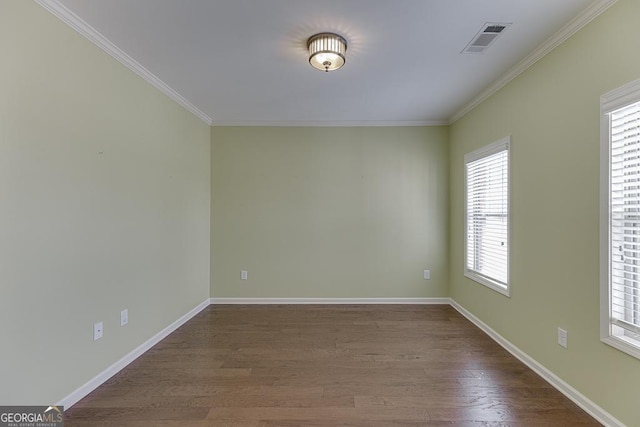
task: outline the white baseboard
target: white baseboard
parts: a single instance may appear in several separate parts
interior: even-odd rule
[[[211,304],[451,304],[450,298],[210,298],[204,301],[161,331],[100,373],[95,377],[59,401],[57,405],[69,408],[97,388],[132,362]]]
[[[599,406],[578,391],[531,357],[503,337],[463,307],[458,303],[452,299],[451,306],[474,324],[510,353],[539,375],[550,384],[584,410],[594,418],[605,426],[610,427],[625,427],[625,425]]]
[[[210,305],[210,300],[207,299],[168,326],[132,351],[110,366],[95,377],[59,401],[56,405],[63,406],[68,409],[101,385],[159,342],[177,329],[201,311]]]
[[[609,427],[625,427],[625,425],[524,352],[503,337],[451,298],[441,298],[210,298],[204,301],[161,331],[57,403],[57,405],[69,408],[86,396],[155,345],[211,304],[359,304],[449,304],[514,356],[521,361],[602,424]]]
[[[266,305],[271,304],[414,304],[418,305],[429,304],[451,304],[451,299],[447,297],[435,298],[234,298],[236,297],[229,298],[223,297],[217,298],[215,297],[210,299],[210,303],[215,305],[228,304],[262,304]]]

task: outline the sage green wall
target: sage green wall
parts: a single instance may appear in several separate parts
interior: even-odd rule
[[[210,128],[32,1],[13,0],[0,2],[0,94],[0,348],[0,405],[52,404],[60,400],[209,297]],[[92,324],[100,320],[104,321],[104,338],[92,342]],[[122,329],[119,324],[120,309],[129,308],[129,324]]]
[[[388,127],[290,128],[258,127],[246,128],[212,127],[212,297],[331,297],[335,298],[412,297],[448,297],[448,129],[444,127]],[[431,269],[432,279],[426,282],[422,277],[422,269]],[[249,281],[240,281],[240,269],[249,271]]]
[[[640,361],[599,342],[599,96],[640,76],[640,57],[637,53],[637,44],[640,39],[640,1],[621,0],[614,6],[492,97],[451,127],[451,256],[450,260],[451,296],[488,325],[596,403],[630,426],[640,426],[640,413],[637,408],[640,379]],[[512,135],[512,217],[511,275],[512,297],[507,298],[465,278],[463,272],[463,154],[508,135]],[[556,344],[558,326],[568,330],[569,346],[566,350]]]

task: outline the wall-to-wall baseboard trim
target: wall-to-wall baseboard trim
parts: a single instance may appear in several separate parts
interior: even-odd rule
[[[452,299],[445,297],[441,298],[210,298],[204,301],[184,315],[100,373],[95,377],[59,401],[57,405],[69,408],[86,396],[166,337],[211,304],[450,304]]]
[[[405,127],[445,126],[449,125],[449,120],[434,120],[412,121],[385,120],[365,121],[342,121],[334,120],[332,121],[216,121],[211,125],[218,127],[236,126],[253,127],[387,127],[392,126]]]
[[[214,297],[210,299],[210,303],[218,305],[225,304],[450,304],[451,300],[447,297],[431,298],[242,298]]]
[[[451,306],[484,332],[505,349],[539,375],[546,381],[601,423],[606,426],[613,427],[624,427],[626,426],[609,413],[589,399],[556,375],[495,331],[458,303],[452,299]]]
[[[605,426],[614,427],[625,427],[625,425],[524,352],[503,337],[454,300],[448,297],[434,298],[217,298],[207,299],[119,360],[57,403],[57,405],[69,408],[86,396],[132,362],[211,304],[219,305],[224,304],[424,304],[446,304],[450,305],[504,348],[567,397]]]
[[[59,401],[57,405],[69,408],[101,385],[155,345],[192,318],[201,311],[210,305],[209,299],[207,299],[172,323],[145,342],[126,355],[92,379]]]

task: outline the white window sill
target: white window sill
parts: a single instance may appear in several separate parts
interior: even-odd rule
[[[611,336],[600,339],[601,341],[611,346],[636,358],[640,359],[640,340],[635,340],[631,338],[627,337],[619,336]]]
[[[492,280],[486,277],[479,275],[473,271],[465,270],[465,276],[470,279],[479,283],[507,297],[510,297],[509,291],[509,287],[501,283]]]

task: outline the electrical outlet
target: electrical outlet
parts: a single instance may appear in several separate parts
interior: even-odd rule
[[[125,309],[121,311],[120,318],[120,324],[121,326],[125,326],[128,322],[128,309]]]
[[[95,323],[93,327],[93,337],[94,341],[99,340],[103,335],[103,322],[101,321],[102,322]]]
[[[244,270],[242,270],[241,273],[241,280],[248,280],[248,271]]]
[[[568,332],[562,328],[558,328],[558,344],[564,348],[568,348]]]
[[[426,280],[430,280],[430,270],[424,270],[423,273],[423,278]]]

